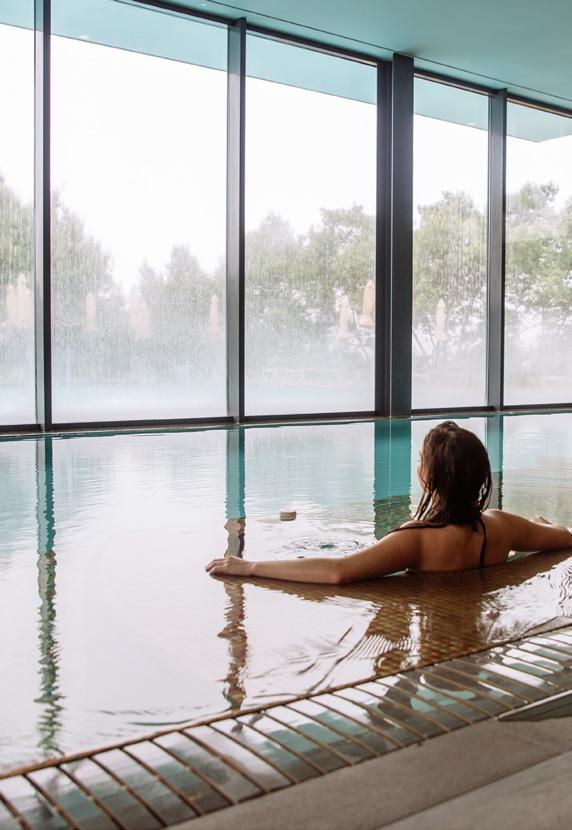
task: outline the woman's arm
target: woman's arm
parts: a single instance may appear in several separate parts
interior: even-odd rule
[[[390,533],[374,545],[342,558],[308,558],[292,560],[260,561],[253,562],[233,557],[213,560],[205,569],[212,575],[231,575],[270,578],[290,581],[335,584],[354,582],[380,577],[394,572],[416,567],[419,557],[419,534],[414,529],[395,533]]]
[[[502,516],[508,533],[510,549],[518,551],[529,551],[559,549],[572,547],[572,532],[563,525],[553,524],[540,517],[530,520],[502,511]]]

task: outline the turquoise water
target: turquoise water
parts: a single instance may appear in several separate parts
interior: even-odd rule
[[[251,558],[292,557],[318,552],[335,556],[368,544],[409,517],[419,496],[415,470],[421,440],[435,420],[201,430],[139,434],[84,435],[0,440],[0,768],[10,768],[49,756],[104,744],[168,724],[363,678],[380,666],[380,652],[394,653],[397,637],[407,666],[408,649],[422,649],[423,605],[411,599],[406,630],[394,633],[383,615],[393,583],[386,580],[379,600],[353,591],[306,596],[303,590],[214,580],[204,573],[204,563],[228,550]],[[552,414],[462,420],[487,443],[495,471],[494,506],[572,523],[572,414]],[[562,581],[562,564],[530,581],[516,583],[503,593],[492,587],[475,611],[475,620],[495,632],[519,631],[572,612]],[[298,511],[295,522],[280,522],[279,512],[287,507]]]

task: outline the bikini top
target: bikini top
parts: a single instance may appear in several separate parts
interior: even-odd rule
[[[485,523],[479,515],[476,520],[482,529],[483,533],[483,538],[479,558],[479,567],[482,568],[485,566],[485,556],[487,540],[487,535]],[[429,523],[421,523],[418,527],[427,528],[434,528],[436,529],[441,528],[445,525],[436,525]],[[410,527],[400,527],[391,532],[402,530],[414,529]]]

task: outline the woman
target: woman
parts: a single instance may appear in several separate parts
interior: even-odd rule
[[[449,420],[433,428],[426,436],[421,450],[418,475],[423,488],[423,494],[414,519],[391,532],[373,545],[343,558],[310,558],[293,560],[252,562],[234,557],[213,560],[205,569],[212,575],[230,575],[271,578],[292,581],[337,584],[366,580],[409,569],[417,571],[456,571],[504,563],[512,550],[529,551],[559,549],[572,546],[572,532],[564,526],[551,523],[541,517],[531,520],[495,509],[487,509],[492,485],[490,465],[485,447],[474,434]]]

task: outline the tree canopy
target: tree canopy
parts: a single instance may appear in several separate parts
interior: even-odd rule
[[[85,336],[108,343],[100,358],[113,363],[120,343],[136,350],[146,339],[163,358],[155,358],[157,372],[170,366],[192,341],[200,342],[203,363],[208,367],[211,337],[224,334],[217,324],[217,314],[223,319],[225,275],[224,262],[208,274],[186,244],[174,245],[164,266],[159,269],[142,260],[136,284],[128,297],[115,277],[111,254],[89,233],[81,219],[55,191],[52,204],[52,255],[54,334],[71,349]],[[358,331],[366,285],[375,278],[375,219],[356,203],[350,207],[321,210],[318,221],[303,234],[297,234],[286,219],[272,212],[246,234],[246,272],[247,336],[251,338],[253,361],[258,345],[277,343],[286,336],[294,339],[300,354],[315,349],[316,338],[321,338],[335,361],[340,359],[340,351],[359,348],[366,355],[364,344],[371,332],[362,331],[362,341],[331,339],[341,325],[340,308],[347,310],[349,333]],[[414,329],[421,342],[434,345],[439,307],[446,317],[448,350],[469,351],[483,341],[486,321],[486,217],[468,193],[445,191],[435,203],[419,206],[414,232]],[[517,327],[530,317],[548,318],[561,331],[569,324],[572,305],[572,200],[558,207],[558,188],[553,182],[524,184],[507,202],[506,285],[506,317]],[[33,269],[33,207],[21,201],[0,176],[0,324],[6,316],[9,289],[21,278],[31,290]],[[135,304],[139,315],[139,331],[133,323]],[[91,301],[95,318],[89,321]]]

